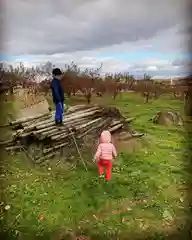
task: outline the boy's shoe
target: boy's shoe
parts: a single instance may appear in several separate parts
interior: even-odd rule
[[[55,124],[61,126],[63,125],[63,121],[59,120],[57,120],[56,119]]]
[[[60,123],[57,119],[55,122],[55,125],[59,125]]]
[[[63,125],[63,121],[61,119],[59,122],[59,125]]]

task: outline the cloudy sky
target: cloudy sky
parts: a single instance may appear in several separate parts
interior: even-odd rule
[[[15,64],[21,61],[27,66],[36,65],[49,61],[53,62],[57,67],[64,67],[64,65],[73,61],[81,68],[94,68],[103,63],[102,72],[118,72],[125,71],[133,74],[140,75],[147,73],[155,77],[159,77],[179,76],[187,73],[187,67],[190,63],[191,54],[187,46],[189,39],[192,26],[189,23],[187,16],[188,0],[77,0],[4,0],[0,19],[3,24],[3,43],[0,49],[0,55],[1,61],[5,61]]]

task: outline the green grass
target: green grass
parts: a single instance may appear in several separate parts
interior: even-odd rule
[[[108,97],[94,98],[92,102],[118,107],[126,117],[137,117],[133,124],[134,129],[145,133],[144,138],[140,140],[143,147],[130,153],[120,151],[114,166],[113,173],[113,178],[110,184],[106,185],[103,181],[97,178],[97,169],[94,165],[89,168],[88,174],[81,165],[71,165],[64,163],[55,165],[53,160],[48,167],[33,166],[24,155],[12,156],[5,156],[4,169],[1,176],[4,187],[5,204],[10,205],[10,209],[4,212],[1,217],[5,229],[11,229],[16,236],[19,232],[26,233],[33,239],[34,234],[40,235],[49,232],[56,236],[60,232],[76,232],[87,235],[100,234],[99,240],[102,235],[108,235],[110,240],[112,235],[128,236],[128,234],[140,233],[143,231],[164,232],[173,230],[182,223],[182,219],[186,213],[185,206],[185,183],[187,175],[184,169],[182,154],[183,154],[184,138],[182,130],[175,127],[154,126],[149,120],[158,111],[162,109],[173,109],[182,112],[182,102],[175,100],[171,100],[166,96],[147,104],[143,104],[143,98],[136,94],[128,93],[118,97],[115,101]],[[70,105],[84,100],[75,97],[67,101]],[[41,214],[45,219],[40,220]],[[91,158],[93,153],[89,153]]]

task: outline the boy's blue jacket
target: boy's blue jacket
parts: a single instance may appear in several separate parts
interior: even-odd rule
[[[60,102],[64,102],[64,93],[61,83],[62,82],[58,79],[54,78],[51,83],[51,87],[52,91],[53,102],[56,104]]]

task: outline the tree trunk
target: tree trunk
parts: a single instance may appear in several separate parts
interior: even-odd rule
[[[66,92],[66,93],[69,99],[71,96],[71,91],[70,91]]]
[[[13,87],[10,87],[9,92],[10,90],[10,95],[13,95],[14,92]]]
[[[90,92],[86,95],[87,103],[90,104],[91,102],[91,93]]]
[[[149,102],[149,92],[145,92],[144,94],[144,98],[145,98],[144,102],[147,103]]]
[[[113,97],[114,101],[115,100],[118,94],[117,90],[116,92],[115,90]]]

